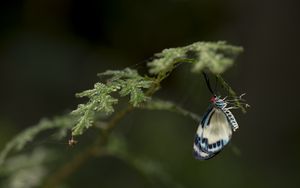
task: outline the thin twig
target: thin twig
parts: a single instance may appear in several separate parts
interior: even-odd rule
[[[106,144],[108,137],[108,135],[122,118],[134,109],[133,108],[132,106],[128,106],[128,107],[121,111],[115,114],[111,119],[102,133],[98,138],[93,145],[87,148],[78,154],[69,162],[64,165],[59,169],[51,176],[48,179],[45,184],[44,188],[51,188],[56,187],[62,183],[65,179],[71,175],[90,159],[97,156],[101,156],[101,152],[103,154],[102,145]]]
[[[217,77],[221,83],[228,91],[230,95],[236,98],[237,96],[237,95],[233,90],[220,75],[217,75]],[[245,107],[241,104],[239,100],[234,99],[234,101],[238,107],[242,110],[243,113],[246,113],[246,111]]]
[[[132,105],[128,105],[125,109],[116,113],[111,119],[101,133],[101,137],[100,135],[96,140],[94,144],[75,156],[72,160],[64,165],[59,169],[51,176],[46,180],[44,188],[51,188],[56,187],[60,184],[77,170],[90,159],[97,156],[97,155],[101,154],[102,150],[102,145],[106,144],[108,140],[108,137],[110,133],[117,125],[120,120],[121,120],[129,113],[134,109]],[[154,80],[152,86],[144,93],[148,96],[152,96],[160,87],[160,82],[166,77],[160,74]]]
[[[75,156],[71,161],[67,163],[62,167],[55,173],[45,182],[45,188],[54,188],[58,186],[64,180],[72,174],[84,164],[92,157],[99,153],[98,149],[94,146],[90,147],[89,147],[85,150]]]

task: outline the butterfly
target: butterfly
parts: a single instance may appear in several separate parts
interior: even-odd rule
[[[193,147],[194,153],[195,158],[199,160],[206,160],[211,158],[218,154],[229,142],[232,136],[232,133],[237,130],[239,126],[234,116],[230,110],[240,108],[237,106],[228,106],[228,104],[233,104],[232,102],[240,101],[244,100],[242,98],[243,94],[239,97],[231,100],[226,100],[227,97],[223,98],[219,96],[214,95],[210,100],[211,103],[207,111],[204,115],[197,130]],[[213,93],[208,81],[206,74],[205,76],[206,82],[210,91]]]

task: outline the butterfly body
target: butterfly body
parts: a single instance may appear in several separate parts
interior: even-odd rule
[[[203,160],[210,159],[222,150],[229,142],[232,136],[232,132],[236,130],[238,126],[237,122],[230,110],[236,107],[227,107],[227,103],[225,99],[221,99],[220,97],[215,96],[211,98],[211,104],[208,110],[203,117],[198,127],[193,148],[194,150],[194,155],[196,159]]]

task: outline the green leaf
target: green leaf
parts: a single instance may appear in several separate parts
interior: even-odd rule
[[[143,89],[149,88],[153,81],[149,78],[139,75],[137,71],[127,68],[123,70],[109,70],[103,73],[97,75],[101,77],[104,76],[108,78],[106,84],[100,82],[95,84],[93,89],[87,90],[77,94],[76,97],[88,97],[89,101],[85,104],[80,104],[77,109],[72,112],[72,114],[78,117],[77,123],[72,129],[72,136],[80,135],[87,129],[91,127],[94,123],[96,118],[97,113],[105,113],[107,116],[114,112],[113,106],[118,103],[118,98],[112,97],[112,93],[117,92],[123,97],[129,95],[130,97],[130,103],[135,107],[142,103],[150,98],[144,95]]]
[[[146,96],[145,95],[142,89],[144,88],[148,88],[151,86],[152,82],[152,81],[141,80],[136,78],[132,78],[121,82],[122,84],[122,88],[119,93],[121,96],[125,96],[130,95],[130,100],[129,102],[135,107],[136,107],[141,103],[146,101],[150,98]]]
[[[102,76],[111,76],[113,77],[109,78],[109,83],[111,84],[116,82],[122,88],[119,92],[120,96],[123,97],[129,95],[130,95],[130,100],[129,102],[135,107],[136,107],[141,103],[146,101],[150,98],[144,95],[143,89],[146,89],[150,87],[153,82],[150,78],[139,75],[137,71],[127,68],[122,71],[115,71],[109,70],[103,73],[97,75]]]
[[[33,140],[37,135],[43,131],[51,129],[59,128],[60,129],[71,128],[69,127],[73,124],[74,118],[68,115],[64,115],[66,116],[57,117],[52,120],[44,119],[43,119],[36,125],[28,128],[17,135],[9,142],[6,144],[5,148],[1,151],[0,156],[0,166],[1,166],[9,153],[13,151],[19,151],[24,148],[25,145],[29,142],[33,141]]]
[[[41,187],[42,182],[46,178],[48,173],[49,173],[49,169],[47,169],[47,165],[55,159],[57,155],[52,151],[45,148],[37,147],[30,154],[24,153],[12,157],[6,161],[0,169],[0,176],[4,181],[1,187],[6,187],[10,188],[14,187]]]
[[[139,75],[137,71],[129,68],[125,68],[124,70],[108,70],[102,73],[98,73],[99,78],[100,77],[105,76],[112,76],[109,79],[110,82],[116,81],[120,79],[133,78],[143,78],[143,77]]]
[[[234,98],[234,99],[233,103],[244,113],[246,113],[246,108],[250,107],[251,106],[246,103],[241,103],[241,101],[237,99],[239,98],[236,93],[223,78],[219,75],[217,75],[217,77],[223,87],[228,91],[229,95],[230,96]]]
[[[207,67],[212,73],[217,74],[222,73],[233,64],[235,59],[243,50],[242,48],[226,44],[227,43],[222,41],[220,42],[197,42],[190,45],[184,47],[172,48],[163,50],[161,53],[156,54],[157,59],[148,63],[148,65],[150,68],[149,72],[152,74],[158,74],[162,72],[169,72],[175,67],[178,62],[183,62],[192,63],[193,65],[191,70],[194,72],[200,72]]]
[[[113,105],[117,103],[118,99],[114,98],[109,94],[116,91],[121,87],[117,84],[110,84],[106,85],[101,83],[96,83],[93,89],[84,91],[75,95],[78,97],[88,97],[89,101],[85,104],[80,104],[77,109],[71,112],[74,115],[78,117],[78,119],[77,123],[72,129],[72,135],[79,135],[83,133],[85,129],[87,129],[92,126],[93,123],[95,118],[95,113],[98,112],[103,112],[107,114],[114,112],[114,110]]]

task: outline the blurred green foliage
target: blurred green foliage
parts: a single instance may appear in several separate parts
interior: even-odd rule
[[[150,77],[139,75],[137,71],[129,68],[119,71],[109,71],[99,74],[99,76],[106,76],[106,83],[97,82],[92,89],[76,94],[79,97],[88,97],[89,101],[85,104],[80,104],[77,109],[66,115],[55,119],[53,121],[43,120],[37,125],[29,128],[18,135],[6,144],[5,148],[0,154],[0,164],[4,170],[4,174],[11,178],[11,183],[8,183],[10,187],[33,187],[42,185],[45,180],[45,187],[56,187],[62,185],[64,180],[80,169],[89,158],[109,153],[110,155],[114,154],[132,166],[148,178],[158,179],[169,187],[182,187],[176,184],[157,164],[146,159],[137,159],[132,155],[128,154],[117,139],[112,139],[112,143],[108,137],[113,128],[134,108],[141,106],[149,110],[168,110],[177,112],[194,119],[198,118],[194,114],[175,105],[170,102],[166,102],[162,100],[150,100],[153,94],[160,89],[160,84],[175,68],[176,63],[185,62],[192,63],[193,67],[197,67],[196,71],[201,73],[207,67],[211,72],[221,73],[228,67],[228,63],[232,64],[236,56],[241,52],[240,48],[228,45],[223,42],[215,43],[195,43],[189,46],[165,50],[154,60],[148,63],[150,68],[149,72],[155,76]],[[72,136],[69,142],[70,147],[78,142],[72,138],[82,134],[89,128],[100,123],[103,127],[99,127],[103,132],[96,138],[96,142],[75,156],[72,160],[52,174],[49,173],[50,178],[42,179],[46,177],[46,172],[40,172],[40,176],[36,176],[36,180],[25,181],[23,175],[12,176],[20,173],[18,169],[26,168],[29,164],[28,170],[22,173],[27,174],[34,173],[43,169],[42,167],[44,158],[40,160],[35,159],[34,154],[32,163],[27,164],[24,156],[17,157],[15,162],[11,164],[6,158],[10,152],[22,150],[28,142],[32,142],[40,133],[51,129],[57,129],[59,134],[66,137],[66,130],[72,126]],[[106,118],[96,119],[101,114],[109,115],[115,111],[113,105],[117,104],[119,100],[111,94],[118,92],[120,97],[130,95],[129,105],[122,111],[117,111],[110,119],[104,116]],[[191,51],[196,55],[192,57],[188,57]],[[231,58],[224,55],[229,53],[233,54]],[[35,166],[39,169],[33,169],[29,166]],[[48,156],[50,160],[52,156],[44,154]],[[106,124],[104,119],[108,119]],[[104,147],[107,142],[108,146]],[[18,164],[22,165],[19,168]],[[14,166],[16,162],[17,167]]]
[[[1,102],[0,115],[0,151],[6,143],[28,127],[38,124],[45,117],[54,117],[68,113],[80,103],[85,103],[87,99],[76,99],[73,94],[93,87],[93,83],[100,82],[94,74],[107,70],[118,70],[127,67],[135,69],[144,76],[146,62],[153,60],[143,61],[154,53],[166,48],[186,45],[196,41],[208,41],[225,40],[245,47],[246,51],[236,64],[224,76],[238,93],[247,92],[247,99],[253,108],[245,116],[235,113],[241,129],[233,137],[232,144],[213,160],[203,163],[193,159],[191,151],[194,134],[198,123],[188,116],[199,118],[208,106],[206,100],[209,96],[201,77],[190,73],[191,65],[183,65],[161,83],[162,90],[155,96],[155,102],[148,106],[141,106],[140,110],[134,111],[121,121],[114,131],[119,142],[126,143],[125,149],[134,160],[143,161],[148,168],[160,169],[173,181],[184,187],[273,187],[299,187],[299,134],[297,97],[299,93],[297,86],[298,57],[299,19],[298,1],[292,0],[247,1],[229,0],[156,0],[149,1],[115,0],[71,0],[12,0],[0,2],[0,98]],[[71,136],[71,131],[67,129],[59,131],[52,129],[39,134],[34,140],[28,142],[22,150],[11,153],[10,159],[20,156],[26,156],[29,162],[36,149],[42,155],[50,153],[46,161],[30,173],[29,168],[24,169],[23,178],[27,180],[38,179],[45,174],[52,174],[92,143],[106,123],[100,122],[77,138],[78,144],[74,147],[68,147],[68,140]],[[169,187],[164,181],[145,177],[140,171],[126,161],[117,157],[118,153],[111,156],[104,156],[92,159],[87,163],[60,187],[63,187],[161,187]],[[1,187],[8,187],[15,179],[2,172],[0,179]],[[177,110],[185,112],[192,111],[197,115],[178,116]],[[158,108],[168,108],[169,110],[148,110],[154,106]],[[127,104],[127,99],[120,99],[119,104]],[[158,98],[163,99],[164,106],[157,102]],[[17,180],[14,185],[27,185]],[[104,118],[101,113],[97,118]],[[156,170],[148,170],[158,174]],[[55,118],[46,120],[52,122]],[[33,185],[35,181],[27,183]],[[116,110],[120,109],[118,104]]]

